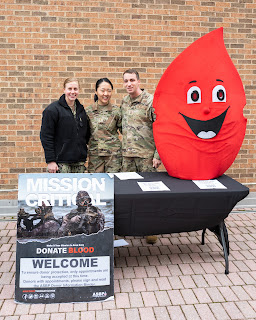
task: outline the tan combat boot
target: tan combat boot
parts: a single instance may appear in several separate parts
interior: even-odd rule
[[[151,236],[146,236],[146,242],[149,244],[155,244],[157,240],[158,239],[156,235],[149,235]]]

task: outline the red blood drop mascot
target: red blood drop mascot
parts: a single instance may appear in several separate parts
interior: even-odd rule
[[[207,34],[193,43],[176,58],[167,69],[160,80],[155,92],[153,104],[156,114],[156,120],[153,125],[153,129],[156,146],[162,161],[167,170],[168,174],[174,177],[191,180],[202,180],[215,178],[221,175],[230,167],[237,155],[244,139],[246,127],[246,120],[243,115],[243,109],[246,103],[245,95],[241,79],[226,50],[223,39],[223,27]]]

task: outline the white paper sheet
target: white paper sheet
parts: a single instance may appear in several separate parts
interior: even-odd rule
[[[121,172],[119,173],[115,173],[116,176],[121,180],[136,179],[145,179],[137,173],[135,172]]]
[[[126,246],[130,244],[129,243],[123,239],[117,239],[119,240],[114,240],[114,247]]]
[[[217,180],[215,179],[211,180],[191,180],[201,189],[227,189],[224,185]]]
[[[161,181],[156,181],[152,182],[137,182],[140,187],[142,190],[143,191],[170,191],[170,189]]]

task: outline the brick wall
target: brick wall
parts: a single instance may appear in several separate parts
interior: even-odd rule
[[[225,43],[229,53],[242,78],[247,98],[247,104],[244,113],[248,120],[246,136],[240,152],[235,162],[227,173],[241,182],[249,185],[252,191],[256,189],[255,168],[256,164],[255,151],[255,90],[256,34],[255,30],[256,14],[255,0],[209,1],[158,0],[110,0],[106,1],[94,0],[89,1],[75,0],[71,1],[57,0],[7,0],[0,3],[0,53],[1,57],[0,74],[0,178],[0,199],[15,198],[16,192],[3,192],[3,190],[16,190],[18,173],[37,173],[45,171],[44,157],[39,137],[42,110],[52,101],[57,99],[62,94],[62,83],[66,77],[75,76],[81,79],[82,88],[79,100],[86,106],[92,102],[95,80],[106,75],[112,80],[115,88],[112,102],[120,103],[122,97],[125,93],[122,87],[122,72],[129,67],[136,67],[141,75],[143,87],[153,93],[162,74],[174,58],[184,49],[198,38],[214,29],[223,26]]]

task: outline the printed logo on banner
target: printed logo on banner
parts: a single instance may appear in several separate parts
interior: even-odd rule
[[[93,295],[91,296],[96,297],[106,297],[107,296],[107,292],[105,291],[101,292],[93,292]]]
[[[113,268],[114,192],[114,186],[113,177],[107,174],[21,174],[19,180],[17,230],[16,277],[15,299],[19,302],[32,303],[48,303],[90,301],[102,301],[108,299],[113,299],[114,290],[113,285]]]

